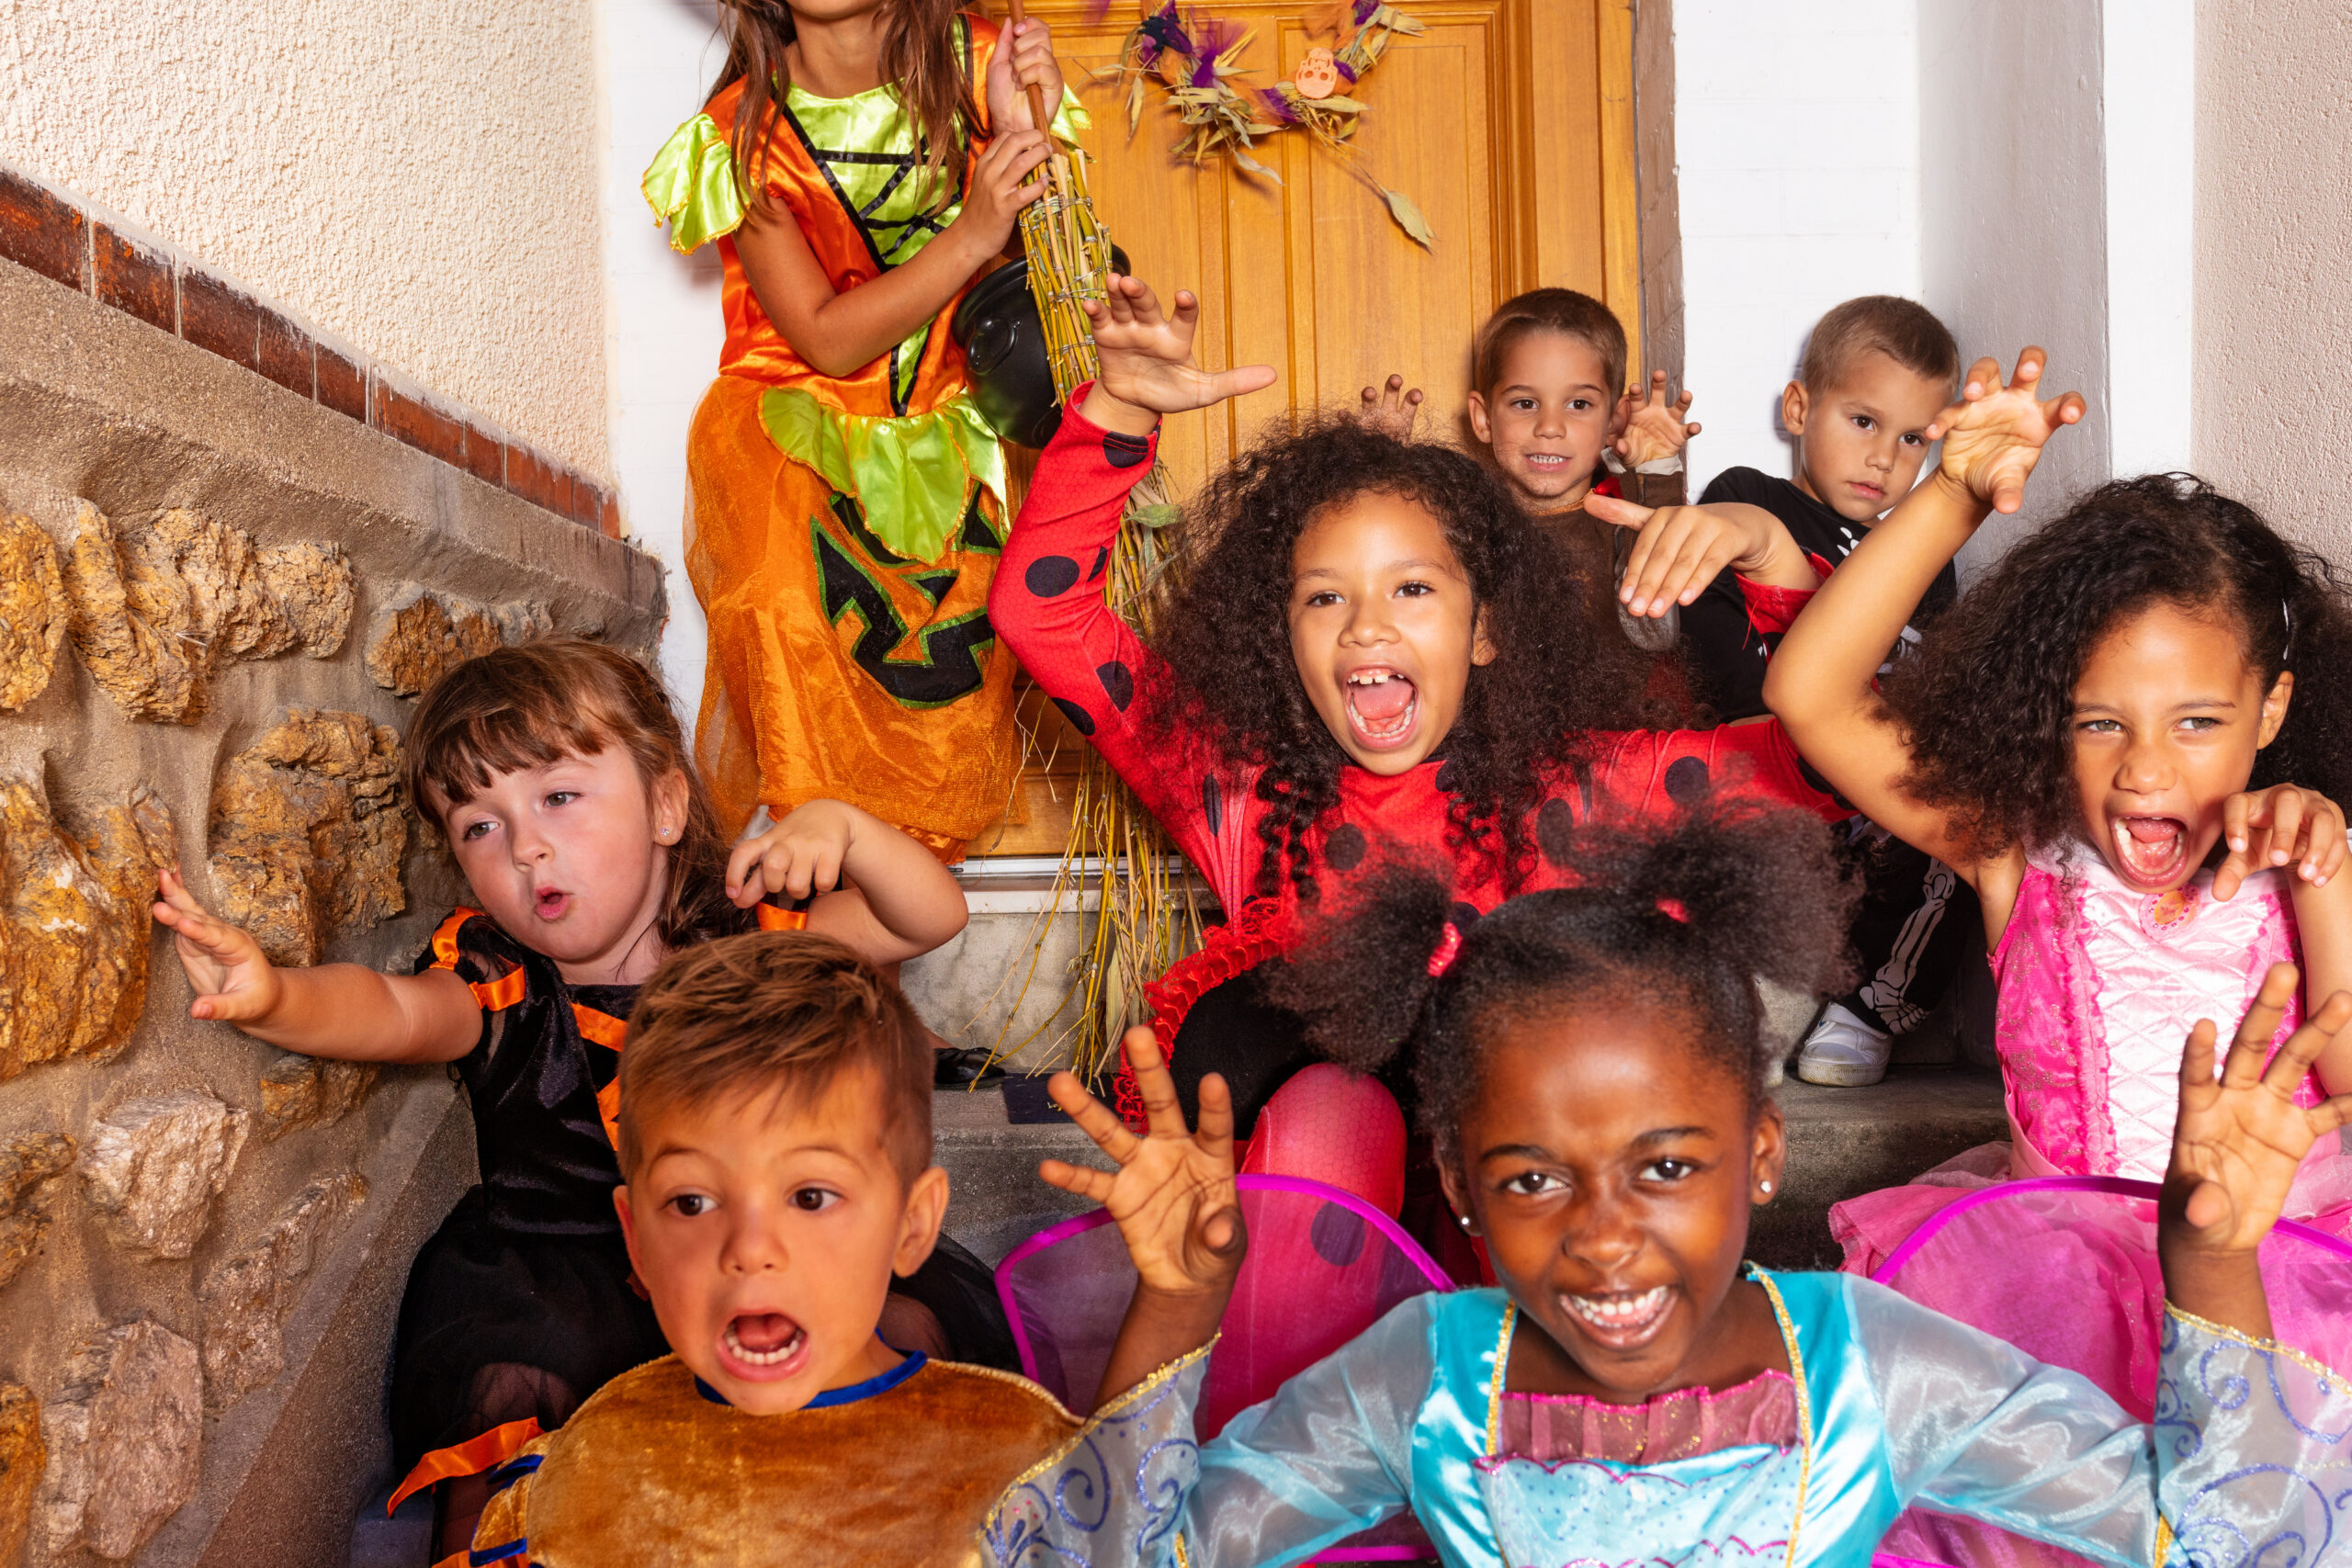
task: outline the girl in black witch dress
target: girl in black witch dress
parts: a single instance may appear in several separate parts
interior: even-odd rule
[[[417,1486],[442,1481],[443,1540],[464,1542],[488,1494],[479,1473],[569,1413],[608,1378],[667,1351],[650,1309],[633,1287],[611,1195],[621,1180],[610,1135],[617,1114],[616,1070],[638,985],[670,952],[713,937],[754,930],[810,930],[838,937],[886,966],[935,947],[962,929],[966,905],[955,881],[929,852],[865,812],[832,800],[811,802],[730,851],[690,761],[681,728],[656,677],[622,653],[584,640],[555,639],[494,651],[457,667],[423,697],[406,739],[406,784],[421,814],[442,829],[474,897],[442,924],[411,976],[388,976],[356,964],[275,967],[249,934],[204,912],[171,871],[157,907],[197,994],[191,1016],[223,1021],[285,1049],[342,1059],[453,1063],[473,1105],[481,1176],[413,1266],[397,1334],[390,1404],[397,1460]],[[960,1359],[1011,1364],[1011,1348],[985,1269],[945,1242],[885,1314],[884,1332]]]

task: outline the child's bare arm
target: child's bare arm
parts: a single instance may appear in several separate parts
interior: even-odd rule
[[[764,833],[738,844],[730,856],[727,884],[729,897],[746,908],[772,892],[785,892],[797,898],[817,896],[809,910],[807,929],[839,938],[876,964],[892,964],[931,951],[955,936],[965,925],[968,911],[960,886],[937,858],[910,837],[857,807],[820,799],[798,807]]]
[[[2340,990],[2352,992],[2352,876],[2341,875],[2352,855],[2347,852],[2345,813],[2335,803],[2313,790],[2285,784],[2232,795],[2223,805],[2225,855],[2216,871],[2211,890],[2218,900],[2233,897],[2248,873],[2263,869],[2288,869],[2306,997],[2312,1005]],[[2352,1036],[2332,1042],[2317,1059],[2316,1076],[2331,1094],[2352,1092]]]
[[[1782,641],[1767,671],[1763,695],[1805,759],[1865,815],[1911,845],[1947,862],[1974,886],[1980,864],[1957,839],[1946,812],[1919,805],[1897,783],[1909,768],[1909,750],[1874,689],[1875,675],[1915,605],[1990,511],[2015,512],[2022,502],[2024,483],[2050,436],[2082,416],[2084,402],[2075,392],[2045,401],[2037,395],[2045,358],[2039,348],[2026,349],[2007,388],[1990,358],[1973,367],[1960,403],[1945,412],[1927,434],[1945,441],[1939,468],[1876,526],[1799,615]]]
[[[1163,313],[1153,291],[1139,279],[1114,274],[1108,278],[1106,300],[1085,304],[1098,352],[1099,373],[1081,412],[1085,419],[1101,429],[1133,437],[1149,434],[1161,415],[1201,408],[1272,385],[1276,376],[1270,366],[1249,366],[1211,374],[1195,364],[1192,346],[1199,318],[1199,300],[1188,290],[1176,291],[1173,313]]]
[[[1198,1133],[1186,1129],[1172,1080],[1148,1025],[1129,1029],[1123,1043],[1148,1111],[1148,1134],[1139,1139],[1068,1071],[1049,1080],[1049,1094],[1120,1168],[1115,1175],[1052,1159],[1040,1164],[1043,1180],[1103,1205],[1117,1224],[1137,1271],[1137,1283],[1101,1383],[1097,1409],[1123,1393],[1160,1367],[1207,1344],[1216,1332],[1248,1246],[1236,1185],[1231,1098],[1221,1076],[1206,1075],[1200,1085]]]
[[[196,995],[190,1016],[232,1023],[241,1031],[281,1048],[311,1055],[352,1060],[413,1063],[447,1062],[465,1055],[481,1037],[481,1005],[462,979],[443,969],[411,976],[388,976],[357,964],[337,964],[287,969],[273,965],[249,933],[208,913],[193,899],[176,870],[164,869],[153,916],[175,933],[175,948]]]
[[[933,318],[984,264],[1006,248],[1020,210],[1045,190],[1043,182],[1022,183],[1049,155],[1049,138],[1043,131],[1009,131],[987,144],[978,160],[960,216],[909,261],[858,287],[836,292],[789,211],[752,209],[734,237],[744,271],[759,306],[797,353],[820,373],[832,378],[852,375]]]

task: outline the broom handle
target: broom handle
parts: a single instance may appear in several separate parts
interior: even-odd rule
[[[1049,122],[1045,105],[1045,96],[1041,86],[1034,83],[1027,85],[1025,91],[1032,111],[1034,127],[1041,131],[1049,130]],[[1008,0],[1010,22],[1012,29],[1018,29],[1026,19],[1023,0]]]

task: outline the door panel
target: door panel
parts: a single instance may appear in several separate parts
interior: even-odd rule
[[[1189,491],[1262,427],[1296,411],[1352,405],[1361,388],[1395,370],[1425,389],[1424,432],[1462,440],[1471,341],[1477,326],[1499,301],[1539,285],[1563,285],[1602,298],[1623,321],[1641,366],[1632,152],[1631,0],[1430,0],[1402,6],[1427,31],[1395,39],[1354,96],[1367,105],[1351,158],[1324,151],[1297,130],[1261,142],[1258,155],[1282,181],[1240,174],[1223,159],[1197,166],[1170,155],[1182,128],[1150,86],[1139,129],[1129,136],[1125,101],[1106,74],[1136,13],[1121,5],[1091,19],[1087,0],[1035,0],[1028,12],[1052,25],[1062,66],[1096,121],[1085,138],[1097,212],[1138,274],[1164,294],[1188,287],[1204,300],[1199,357],[1211,369],[1254,362],[1273,365],[1278,379],[1261,393],[1167,421],[1160,450],[1180,491]],[[1268,87],[1326,36],[1309,35],[1300,16],[1312,3],[1250,0],[1211,7],[1217,20],[1257,30],[1243,56],[1247,86]],[[1068,787],[1036,775],[1023,781],[1027,821],[982,835],[974,853],[1059,853],[1069,818],[1049,801]],[[1407,195],[1435,232],[1428,252],[1408,240],[1363,175]],[[1062,734],[1052,773],[1072,770],[1080,739]]]

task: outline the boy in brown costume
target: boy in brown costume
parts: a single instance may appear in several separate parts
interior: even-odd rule
[[[946,1173],[930,1164],[932,1071],[926,1038],[903,998],[870,965],[835,941],[752,934],[712,942],[668,960],[640,993],[621,1068],[618,1212],[633,1263],[674,1353],[617,1377],[492,1478],[498,1487],[475,1535],[473,1563],[527,1562],[546,1568],[673,1562],[773,1565],[973,1564],[1016,1544],[989,1523],[1008,1488],[1083,1443],[1103,1420],[1148,1429],[1159,1415],[1143,1387],[1085,1423],[1033,1383],[1003,1372],[894,1351],[876,1336],[890,1277],[916,1269],[935,1243],[948,1199]]]

